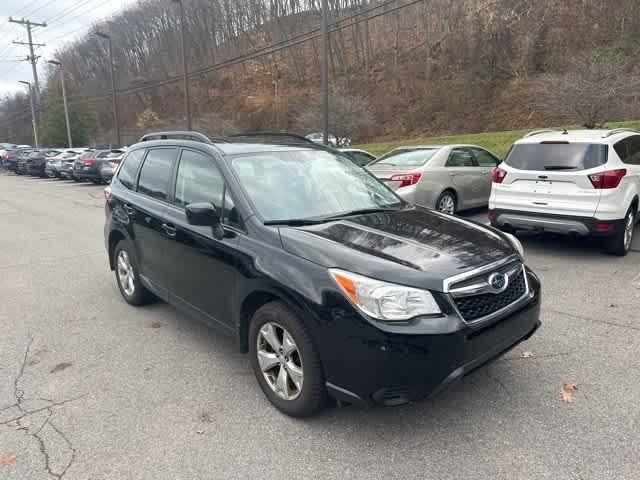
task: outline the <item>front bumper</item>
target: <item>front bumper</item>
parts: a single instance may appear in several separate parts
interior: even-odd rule
[[[581,217],[511,210],[494,209],[489,211],[491,225],[498,228],[509,228],[517,230],[525,230],[537,232],[547,232],[567,235],[590,236],[610,236],[624,229],[624,219],[614,220],[603,220],[593,217]]]
[[[430,335],[399,335],[373,331],[367,326],[361,324],[359,333],[353,330],[346,338],[333,341],[329,348],[333,353],[322,354],[328,392],[338,400],[364,405],[398,405],[432,396],[446,389],[470,372],[501,355],[532,335],[540,325],[539,315],[541,294],[539,281],[533,272],[527,270],[528,280],[532,294],[531,299],[518,310],[494,321],[472,325],[461,323],[459,328],[452,332]]]

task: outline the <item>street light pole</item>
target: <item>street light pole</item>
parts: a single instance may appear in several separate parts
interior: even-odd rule
[[[39,144],[37,128],[36,116],[34,100],[34,94],[31,83],[27,81],[20,81],[18,82],[27,85],[29,89],[29,93],[30,105],[32,117],[32,121],[34,137],[35,147],[39,149]]]
[[[185,33],[186,27],[184,5],[182,0],[171,0],[179,4],[180,13],[181,41],[181,52],[183,67],[184,96],[185,108],[185,113],[188,131],[192,131],[192,122],[190,104],[189,82],[185,40]]]
[[[61,84],[62,90],[64,109],[65,118],[67,134],[68,148],[72,148],[72,139],[68,108],[66,92],[65,81],[64,69],[62,63],[58,61],[53,60],[49,60],[47,63],[61,67],[60,68]]]
[[[119,125],[118,112],[117,95],[115,81],[115,69],[113,55],[112,45],[112,41],[111,36],[101,32],[93,32],[98,36],[102,38],[107,40],[108,44],[108,48],[110,65],[111,75],[112,97],[113,118],[116,137],[116,147],[122,146],[121,145],[120,129]]]
[[[322,94],[322,118],[323,140],[323,145],[328,145],[329,139],[329,89],[328,85],[329,51],[328,16],[328,0],[322,0]]]

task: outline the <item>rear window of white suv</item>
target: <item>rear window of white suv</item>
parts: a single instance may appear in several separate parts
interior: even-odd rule
[[[608,146],[600,144],[578,143],[540,143],[538,144],[514,144],[505,159],[505,163],[514,168],[522,170],[547,171],[554,170],[560,171],[564,170],[573,171],[590,169],[606,164],[607,158]]]

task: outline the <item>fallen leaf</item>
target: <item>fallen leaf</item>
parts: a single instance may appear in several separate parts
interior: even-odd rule
[[[10,455],[0,456],[0,465],[6,465],[11,463],[15,461],[17,457],[16,454],[8,454]]]
[[[573,383],[565,383],[561,389],[560,393],[561,393],[562,398],[565,403],[572,403],[573,401],[573,396],[571,392],[579,390],[578,389],[577,384]]]
[[[24,424],[19,424],[16,426],[16,430],[28,430],[30,426],[29,422]]]
[[[206,423],[212,423],[213,421],[212,417],[211,416],[208,411],[203,411],[199,414],[199,418],[201,422]]]
[[[157,322],[152,322],[149,326],[150,328],[157,329],[161,328],[162,324],[161,323],[156,321]]]
[[[523,351],[520,356],[523,358],[535,358],[536,356],[535,352],[527,351]]]
[[[201,435],[204,434],[204,430],[200,429],[195,431],[197,432],[196,433]]]
[[[68,362],[64,362],[56,365],[50,372],[51,373],[56,373],[64,370],[72,366],[72,363]]]

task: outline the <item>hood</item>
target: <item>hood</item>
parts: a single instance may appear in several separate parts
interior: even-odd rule
[[[281,227],[280,234],[284,249],[291,253],[329,268],[334,267],[390,282],[441,291],[445,279],[517,254],[507,239],[499,233],[480,224],[418,207],[411,207],[403,210],[355,216],[348,219],[318,225],[301,227]]]

